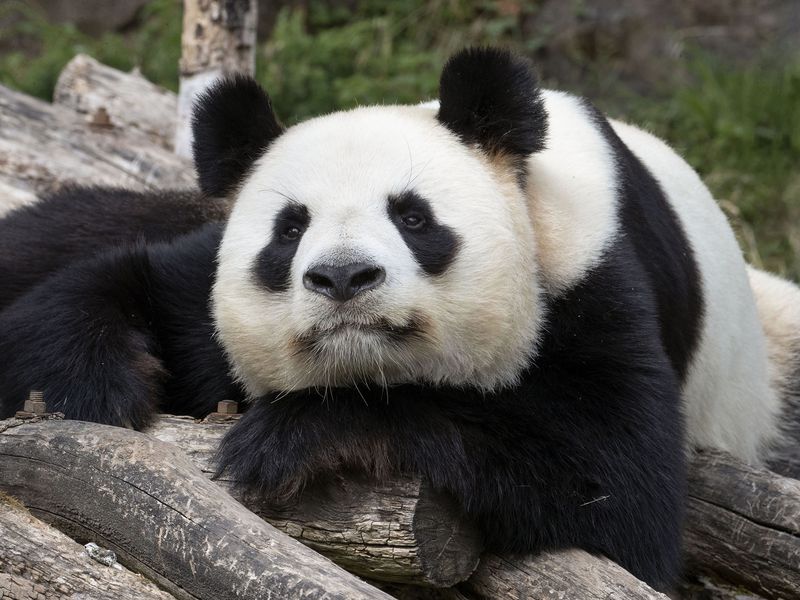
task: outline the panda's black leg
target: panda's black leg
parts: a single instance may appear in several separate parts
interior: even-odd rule
[[[63,412],[67,418],[140,428],[150,422],[157,404],[160,386],[165,373],[157,354],[157,342],[150,327],[153,316],[149,295],[150,267],[146,249],[141,246],[104,254],[94,259],[73,264],[40,283],[0,313],[0,417],[8,417],[21,407],[31,389],[43,391],[49,411]]]
[[[146,426],[158,409],[204,417],[222,398],[240,399],[240,394],[229,378],[225,359],[213,336],[213,325],[207,305],[214,272],[214,259],[221,232],[220,225],[209,225],[169,243],[141,244],[100,254],[93,259],[73,263],[43,281],[0,312],[0,418],[8,417],[21,407],[30,390],[43,390],[50,411],[61,411],[68,418],[139,428]]]

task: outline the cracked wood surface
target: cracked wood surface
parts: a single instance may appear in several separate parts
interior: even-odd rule
[[[200,472],[176,447],[145,434],[119,428],[74,421],[46,421],[11,425],[0,433],[0,489],[22,502],[32,513],[76,539],[93,541],[116,552],[123,565],[140,572],[178,598],[219,600],[302,597],[332,599],[390,598],[386,594],[350,574],[257,517]]]
[[[171,151],[173,147],[177,118],[177,95],[150,82],[137,72],[127,73],[107,66],[84,54],[77,54],[63,69],[58,77],[53,96],[53,103],[70,109],[90,123],[99,119],[108,118],[109,126],[142,133],[150,141]]]
[[[143,133],[106,124],[92,124],[91,120],[66,107],[53,105],[0,86],[0,215],[13,208],[34,201],[39,197],[67,185],[100,185],[126,187],[134,189],[194,188],[195,178],[191,163],[156,145]]]
[[[689,475],[689,501],[684,546],[690,571],[714,574],[724,580],[741,585],[767,598],[800,598],[800,481],[780,476],[766,470],[748,466],[721,452],[707,451],[695,455]]]
[[[152,582],[120,566],[114,568],[100,564],[89,558],[85,548],[54,528],[34,517],[20,504],[8,497],[0,494],[0,588],[0,600],[46,600],[66,598],[90,598],[94,600],[174,600],[173,596],[155,586]]]
[[[542,553],[535,556],[499,556],[492,554],[484,555],[477,571],[462,588],[480,598],[501,598],[511,600],[527,600],[533,598],[555,598],[589,600],[669,600],[667,596],[656,591],[607,558],[594,556],[582,550],[574,549]]]
[[[341,479],[330,485],[307,489],[296,504],[281,507],[269,506],[253,495],[242,495],[232,488],[232,481],[218,480],[247,507],[276,527],[353,572],[374,580],[446,587],[462,582],[475,570],[482,546],[479,531],[464,518],[452,499],[434,491],[418,478],[396,478],[382,484],[355,478]],[[146,433],[177,445],[207,476],[213,473],[213,455],[220,440],[231,423],[199,423],[188,417],[164,416]]]

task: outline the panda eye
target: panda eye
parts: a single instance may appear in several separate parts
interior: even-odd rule
[[[412,230],[417,230],[423,227],[425,223],[425,219],[422,215],[415,213],[410,213],[400,218],[405,227]]]
[[[298,226],[292,225],[285,228],[282,232],[282,238],[288,241],[294,241],[300,238],[302,231]]]

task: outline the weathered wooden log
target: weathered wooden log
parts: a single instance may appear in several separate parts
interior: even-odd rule
[[[254,74],[255,68],[257,0],[184,0],[183,28],[181,41],[182,53],[180,61],[180,83],[178,101],[178,122],[175,140],[175,152],[180,156],[191,157],[191,111],[194,98],[221,76],[232,73]]]
[[[784,478],[765,470],[748,467],[723,453],[706,452],[697,454],[690,467],[690,493],[686,543],[686,550],[693,572],[708,573],[727,581],[744,584],[748,588],[767,597],[771,590],[791,590],[800,598],[800,538],[797,534],[800,523],[800,482]],[[212,472],[210,464],[217,442],[230,424],[193,424],[193,420],[182,417],[164,417],[153,430],[155,436],[177,442],[205,472]],[[539,570],[544,573],[554,569],[553,564],[572,565],[575,554],[564,557],[556,553],[534,559],[496,559],[495,564],[505,566],[506,572],[496,569],[490,574],[486,573],[486,557],[482,561],[475,576],[481,583],[481,589],[490,589],[489,578],[498,579],[497,583],[519,581],[516,593],[523,597],[534,589],[542,592],[549,582],[541,578],[534,588],[531,579],[514,574],[519,570],[536,574],[531,565],[540,565]],[[347,527],[360,521],[358,511],[368,509],[368,503],[356,504],[353,508],[339,509],[339,513],[354,510]],[[570,581],[574,592],[581,583],[579,579],[584,566],[579,562],[574,563],[576,576]],[[586,595],[602,589],[603,582],[595,580],[585,590]],[[601,569],[602,560],[585,554],[581,558]],[[356,498],[368,494],[369,487],[352,489]],[[261,510],[263,516],[281,526],[275,516]],[[292,517],[302,524],[302,511],[310,508],[302,508]],[[323,538],[315,547],[323,552],[328,552]],[[626,585],[623,579],[614,578],[618,586]],[[331,529],[323,527],[325,535],[331,536]],[[638,593],[634,585],[630,593]],[[346,502],[341,496],[336,502]],[[631,585],[639,583],[633,578]]]
[[[479,532],[462,514],[450,498],[431,489],[429,485],[418,478],[397,478],[388,482],[378,483],[355,479],[342,479],[328,486],[308,489],[296,504],[280,507],[270,506],[254,495],[241,495],[228,480],[218,481],[247,507],[273,525],[354,573],[376,580],[442,587],[452,586],[466,579],[475,570],[482,547]],[[213,473],[213,455],[219,441],[231,423],[196,423],[192,418],[164,416],[146,433],[180,447],[199,468],[209,476]]]
[[[696,455],[690,471],[688,516],[685,537],[685,549],[690,570],[694,572],[711,573],[769,598],[800,598],[800,481],[779,476],[769,471],[748,466],[721,452],[705,451]]]
[[[481,598],[501,598],[513,600],[526,600],[530,598],[573,598],[585,600],[668,600],[667,596],[655,591],[609,559],[591,555],[583,550],[574,549],[562,551],[543,553],[533,556],[499,556],[490,554],[483,556],[477,571],[463,587],[469,592]]]
[[[85,548],[60,532],[32,516],[23,506],[0,493],[0,598],[11,598],[17,600],[41,600],[47,598],[91,598],[95,600],[174,600],[174,597],[143,578],[118,565],[114,568],[96,562],[88,556]]]
[[[82,116],[88,124],[103,122],[104,118],[108,127],[140,132],[151,141],[169,150],[173,149],[177,117],[177,95],[152,83],[136,72],[127,73],[104,65],[84,54],[78,54],[66,65],[58,77],[53,96],[53,103],[69,108]]]
[[[71,109],[52,105],[0,86],[0,214],[15,207],[68,184],[121,186],[133,189],[194,187],[195,179],[191,163],[154,144],[144,134],[100,123],[93,124]]]
[[[744,466],[724,454],[707,452],[697,456],[691,468],[689,521],[687,529],[687,551],[692,573],[712,573],[716,578],[737,582],[766,597],[798,597],[796,584],[800,579],[797,529],[800,524],[800,482],[780,477],[769,472]],[[347,481],[327,490],[317,490],[291,508],[260,507],[258,499],[242,498],[256,510],[309,545],[331,554],[348,567],[384,580],[433,583],[418,569],[428,559],[412,558],[420,538],[425,538],[425,530],[415,529],[413,514],[418,510],[433,514],[442,509],[427,507],[420,500],[419,488],[407,487],[410,481],[371,486],[367,482]],[[462,588],[466,593],[486,597],[548,597],[559,593],[564,597],[658,598],[662,597],[609,561],[576,550],[529,557],[484,556],[475,574]],[[187,417],[163,417],[150,433],[179,447],[209,476],[214,449],[230,423],[198,423]],[[402,566],[394,569],[379,565],[395,553]],[[379,532],[383,530],[385,543],[371,544],[370,540],[380,540]],[[361,545],[352,541],[361,537],[363,531],[367,536]],[[441,522],[434,522],[434,531],[443,531]],[[116,455],[112,441],[103,445]],[[90,424],[74,424],[86,428],[98,427]],[[386,510],[374,510],[382,502]],[[439,506],[441,497],[431,501]]]
[[[145,434],[119,428],[73,421],[47,421],[12,425],[0,433],[0,490],[18,498],[33,514],[54,525],[75,539],[93,541],[116,552],[123,564],[153,580],[177,598],[219,600],[303,597],[334,599],[389,598],[386,594],[353,576],[305,546],[278,531],[239,504],[219,486],[207,479],[176,447]]]

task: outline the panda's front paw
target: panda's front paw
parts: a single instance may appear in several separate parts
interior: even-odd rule
[[[313,458],[318,455],[318,440],[307,434],[308,426],[294,411],[275,410],[268,400],[262,399],[255,402],[223,438],[215,458],[216,466],[215,478],[228,477],[241,489],[257,493],[268,502],[281,503],[294,498],[317,475],[319,466]]]
[[[415,388],[393,388],[393,403],[378,402],[368,394],[350,389],[328,390],[330,404],[325,404],[315,389],[304,390],[274,398],[258,399],[221,442],[216,458],[218,477],[230,478],[241,488],[255,492],[269,502],[284,502],[293,498],[307,485],[356,474],[380,481],[394,475],[413,474],[425,477],[434,487],[448,491],[461,500],[474,496],[475,479],[459,429],[435,409],[436,402],[426,402],[422,390]]]

